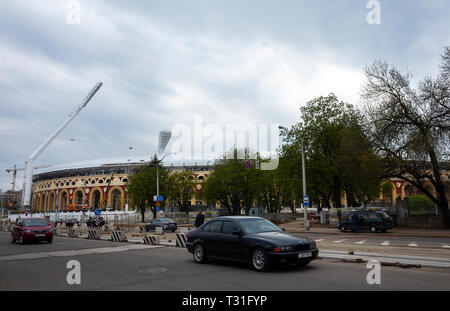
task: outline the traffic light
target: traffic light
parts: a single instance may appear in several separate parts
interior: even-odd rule
[[[72,201],[73,197],[73,195],[69,195],[69,200]]]

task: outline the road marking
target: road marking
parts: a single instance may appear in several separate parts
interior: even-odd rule
[[[324,240],[325,239],[317,239],[313,241],[317,242],[320,242]]]
[[[384,246],[389,246],[390,245],[390,241],[386,241],[380,244]]]
[[[419,246],[415,243],[411,243],[407,245],[410,247],[417,247]]]
[[[441,247],[446,248],[450,248],[450,245],[445,244]]]
[[[84,255],[93,254],[99,254],[106,253],[119,252],[131,250],[137,250],[153,248],[164,247],[165,246],[150,245],[146,245],[132,244],[134,245],[129,245],[114,247],[93,248],[89,249],[73,250],[68,250],[48,252],[32,253],[19,254],[15,255],[5,256],[0,257],[0,262],[21,260],[38,259],[54,257],[67,257]]]
[[[335,243],[341,243],[347,240],[348,239],[341,239],[343,240],[332,241]]]
[[[355,244],[363,244],[368,240],[361,240],[363,241],[355,242]]]

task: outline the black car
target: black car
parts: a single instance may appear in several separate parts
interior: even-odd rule
[[[177,229],[177,223],[171,219],[167,218],[158,218],[153,220],[145,225],[145,229],[147,232],[152,231],[154,231],[156,227],[162,227],[164,231],[168,231],[175,232]]]
[[[305,237],[297,237],[286,233],[280,228],[266,219],[259,217],[235,216],[224,216],[215,218],[209,221],[197,229],[188,232],[186,245],[189,252],[193,254],[194,260],[198,263],[205,263],[209,258],[226,259],[247,263],[251,263],[252,267],[258,271],[267,271],[272,265],[280,263],[293,263],[299,265],[306,265],[318,256],[318,250],[314,241]]]
[[[340,219],[338,229],[343,232],[347,231],[347,230],[351,231],[353,227],[353,223],[352,216],[356,213],[359,219],[358,224],[358,230],[369,230],[374,233],[379,231],[384,232],[393,227],[393,219],[389,215],[384,212],[374,211],[373,212],[369,211],[364,212],[360,211],[354,212],[344,219]]]
[[[74,218],[75,219],[67,219],[63,222],[65,223],[67,227],[71,227],[76,224],[79,225],[79,220]]]

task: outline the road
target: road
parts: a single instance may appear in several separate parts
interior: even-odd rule
[[[346,233],[342,233],[336,232],[336,234],[330,234],[310,233],[306,234],[311,238],[320,243],[329,243],[353,245],[370,245],[375,246],[398,247],[427,248],[431,248],[450,249],[450,238],[430,237],[417,237],[391,236],[374,233],[364,233],[360,234]],[[298,236],[302,236],[305,234],[295,233]]]
[[[279,267],[267,273],[254,272],[247,266],[225,262],[214,262],[206,264],[196,264],[189,253],[185,249],[172,247],[157,247],[127,243],[120,243],[55,237],[53,244],[32,244],[28,245],[10,244],[9,233],[0,232],[0,290],[137,290],[226,291],[278,290],[282,291],[325,290],[450,290],[450,270],[426,268],[418,269],[405,269],[381,266],[381,285],[367,285],[366,277],[369,271],[365,264],[347,263],[323,260],[315,260],[308,266],[303,268],[289,267]],[[74,259],[81,263],[81,285],[67,285],[66,278],[69,271],[66,267],[67,262]]]

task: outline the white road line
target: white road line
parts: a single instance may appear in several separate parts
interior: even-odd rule
[[[363,241],[355,242],[355,244],[363,244],[368,240],[361,240]]]
[[[107,253],[128,251],[131,250],[137,250],[162,247],[164,246],[150,245],[145,245],[133,244],[129,245],[114,247],[108,247],[88,249],[56,251],[50,252],[30,253],[20,254],[0,257],[0,262],[9,261],[21,260],[38,259],[54,257],[66,257],[83,255]]]
[[[441,247],[446,248],[450,248],[450,245],[445,244]]]
[[[332,241],[335,243],[341,243],[347,240],[348,239],[341,239],[343,240]]]
[[[385,242],[381,243],[381,245],[385,246],[389,246],[390,245],[390,241],[383,241]]]
[[[324,240],[325,239],[317,239],[313,241],[317,242],[320,242]]]
[[[418,244],[414,243],[411,243],[407,245],[410,247],[418,247]]]

